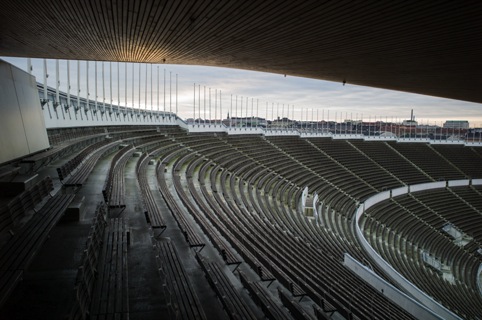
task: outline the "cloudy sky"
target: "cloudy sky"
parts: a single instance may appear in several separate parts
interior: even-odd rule
[[[233,95],[231,115],[236,116],[235,109],[236,95],[238,99],[238,115],[253,114],[270,119],[278,115],[311,120],[311,118],[328,120],[359,119],[367,120],[379,119],[391,121],[409,118],[412,108],[418,121],[423,123],[440,124],[445,120],[469,120],[472,126],[482,127],[482,105],[474,103],[381,89],[339,83],[266,73],[232,69],[209,67],[173,65],[119,64],[119,75],[117,71],[117,63],[104,62],[105,98],[106,102],[110,101],[110,65],[112,65],[112,99],[115,105],[118,100],[118,78],[119,80],[120,103],[123,107],[126,103],[125,87],[126,83],[125,67],[127,66],[127,106],[131,106],[151,109],[151,103],[154,110],[175,110],[176,106],[175,79],[178,75],[178,114],[184,119],[193,117],[194,109],[194,83],[196,83],[196,117],[204,117],[204,107],[206,103],[206,115],[209,116],[209,88],[211,88],[211,118],[215,117],[215,107],[218,119],[220,103],[224,118],[231,109],[231,95]],[[67,61],[59,60],[60,90],[67,91]],[[56,79],[56,60],[47,60],[48,86],[55,87]],[[77,80],[77,61],[70,61],[71,94],[76,94],[78,89]],[[39,82],[43,82],[43,59],[32,59],[32,72]],[[81,96],[85,97],[87,91],[86,70],[86,61],[80,61],[80,82]],[[89,64],[89,93],[92,100],[95,95],[95,66],[92,60]],[[97,62],[97,95],[99,100],[103,101],[102,72],[102,62]],[[27,70],[27,58],[1,58],[23,69]],[[164,69],[166,73],[166,90],[164,91]],[[201,105],[199,110],[199,93],[201,93]],[[139,84],[139,66],[141,71],[141,80]],[[166,104],[164,107],[164,92],[166,95]],[[204,86],[206,90],[206,98],[204,101]],[[246,110],[246,99],[248,99],[248,110]],[[221,90],[223,99],[218,98]],[[156,81],[159,69],[159,83]],[[151,88],[151,69],[152,71],[152,91]],[[171,74],[171,91],[169,79]],[[244,109],[241,114],[241,103]],[[156,103],[159,95],[159,105]]]

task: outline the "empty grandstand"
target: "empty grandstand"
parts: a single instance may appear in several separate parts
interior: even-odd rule
[[[233,118],[229,121],[185,122],[172,112],[147,112],[89,101],[51,90],[41,110],[50,147],[10,158],[1,168],[0,318],[141,319],[167,318],[178,319],[248,318],[291,319],[409,319],[413,318],[478,319],[482,318],[482,149],[478,141],[447,141],[407,135],[376,135],[370,134],[395,125],[378,124],[365,128],[321,122],[321,126],[279,119],[272,127],[257,117]],[[302,201],[308,197],[310,209],[306,215]],[[44,96],[43,85],[32,88]]]

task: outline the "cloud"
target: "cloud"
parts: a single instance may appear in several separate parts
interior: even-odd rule
[[[481,104],[467,102],[395,91],[331,82],[269,73],[214,67],[175,65],[159,65],[120,63],[119,76],[117,76],[117,62],[112,64],[113,83],[112,88],[112,98],[115,104],[120,96],[120,105],[125,105],[125,68],[127,64],[127,105],[150,109],[152,100],[154,110],[163,108],[175,110],[175,75],[178,74],[178,114],[185,119],[194,115],[194,101],[196,101],[196,116],[199,116],[199,84],[201,88],[201,116],[204,116],[204,86],[208,92],[211,87],[211,113],[213,117],[215,104],[219,118],[220,103],[223,109],[223,117],[231,107],[231,94],[238,97],[238,109],[243,96],[243,115],[246,110],[246,96],[249,101],[249,112],[251,112],[251,101],[259,104],[259,116],[266,116],[266,103],[268,103],[267,117],[271,118],[271,110],[274,103],[274,116],[281,115],[281,110],[285,110],[284,116],[292,117],[294,111],[295,119],[311,117],[311,109],[315,116],[317,109],[320,118],[323,113],[326,117],[329,109],[331,121],[336,113],[338,118],[353,117],[368,119],[407,119],[413,109],[417,119],[439,123],[444,120],[462,119],[471,121],[473,125],[482,126]],[[102,100],[110,101],[110,63],[104,63],[104,86],[102,86],[102,62],[97,64],[97,96]],[[37,81],[43,82],[43,59],[32,59],[33,67],[33,74],[37,77]],[[70,62],[71,81],[71,94],[77,94],[77,61]],[[65,60],[60,60],[61,91],[67,90],[67,64]],[[89,88],[90,98],[94,98],[95,85],[94,62],[89,62]],[[87,93],[85,74],[86,62],[81,60],[80,67],[81,80],[80,87],[82,97]],[[49,86],[55,87],[55,60],[48,60]],[[25,58],[4,58],[3,59],[24,69],[28,66]],[[166,91],[164,91],[164,69],[166,73]],[[206,97],[207,113],[209,108],[208,97]],[[196,83],[196,97],[194,98],[194,83]],[[169,88],[169,75],[171,75],[171,88]],[[153,86],[151,91],[151,67]],[[159,69],[159,84],[156,80]],[[222,91],[222,102],[218,97]],[[139,79],[139,66],[142,73]],[[217,89],[217,100],[214,96]],[[148,73],[146,83],[146,68]],[[117,88],[119,78],[119,92]]]

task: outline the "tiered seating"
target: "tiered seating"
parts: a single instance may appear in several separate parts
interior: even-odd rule
[[[22,163],[30,165],[32,171],[36,171],[46,165],[55,160],[65,156],[80,149],[85,148],[95,143],[105,139],[107,133],[98,133],[100,134],[91,135],[72,140],[67,140],[62,142],[47,150],[22,159]]]
[[[99,269],[99,261],[101,258],[104,236],[107,224],[105,218],[107,215],[107,207],[102,203],[97,206],[95,215],[87,241],[86,248],[83,253],[81,265],[78,270],[75,288],[75,302],[70,315],[70,319],[75,320],[83,320],[88,318],[91,313],[92,298],[94,291]]]
[[[349,140],[336,140],[324,138],[314,138],[308,140],[311,142],[332,158],[348,169],[354,174],[372,186],[378,191],[397,187],[401,184],[400,181],[369,158],[354,148]]]
[[[227,277],[216,262],[209,262],[197,252],[196,254],[196,259],[200,264],[210,284],[213,288],[224,307],[230,319],[256,319],[256,316],[244,302]]]
[[[207,218],[199,212],[199,211],[195,206],[188,198],[182,187],[179,175],[175,174],[174,179],[175,189],[183,203],[199,225],[215,246],[219,251],[224,261],[228,264],[234,264],[239,265],[241,262],[232,251],[231,249],[218,234],[217,230],[209,223]],[[209,210],[198,195],[192,182],[192,176],[187,178],[190,192],[196,203],[204,212],[207,216]],[[179,171],[178,167],[186,160],[186,154],[184,157],[179,159],[173,167],[175,171]],[[188,173],[193,170],[192,168],[187,170]],[[190,153],[188,157],[193,156]]]
[[[47,132],[50,145],[54,146],[62,143],[66,141],[73,140],[89,136],[99,135],[107,132],[103,127],[75,127],[73,128],[67,128],[47,129]]]
[[[248,170],[254,172],[248,158],[235,156],[235,160],[227,156],[223,156],[219,153],[211,153],[214,159],[227,166],[228,170],[223,170],[220,174],[218,169],[208,166],[207,172],[211,171],[217,173],[218,177],[211,181],[212,194],[218,203],[224,210],[214,210],[218,220],[235,234],[239,233],[238,239],[243,239],[242,242],[261,263],[270,269],[277,279],[296,296],[307,294],[317,303],[324,305],[325,298],[329,300],[329,304],[337,306],[338,311],[346,316],[350,313],[344,306],[346,302],[345,296],[354,290],[349,287],[358,285],[359,280],[332,258],[322,256],[316,248],[302,242],[297,242],[292,234],[265,219],[259,217],[255,207],[246,207],[241,198],[245,184],[238,177],[243,175]],[[356,297],[352,298],[357,301],[356,314],[364,314],[363,302]],[[330,289],[329,283],[340,281],[340,279],[350,279],[347,283]],[[366,288],[364,294],[383,300],[385,300],[370,288]],[[341,274],[325,274],[333,269],[333,263],[338,264]],[[200,174],[199,179],[200,186],[209,185]],[[390,310],[382,311],[396,314],[401,311],[394,311],[393,306],[389,306]],[[324,267],[322,261],[327,258],[331,265]],[[379,301],[377,304],[387,305],[386,302]],[[300,257],[310,257],[310,261],[306,260]],[[228,179],[228,172],[236,172],[236,174],[230,174]],[[325,270],[322,277],[319,270]],[[195,148],[199,152],[203,148]],[[208,195],[204,197],[208,203]],[[304,278],[308,273],[310,278]],[[360,282],[359,286],[363,286]]]
[[[65,180],[64,185],[69,186],[77,187],[82,186],[89,176],[94,167],[99,159],[109,153],[113,151],[119,143],[118,141],[113,141],[109,143],[100,147],[94,151],[89,154],[86,158],[77,168],[68,179]]]
[[[287,294],[284,290],[279,287],[278,288],[278,292],[280,299],[285,307],[289,310],[294,319],[301,320],[307,320],[314,319],[305,311],[304,311],[298,303],[290,297]]]
[[[267,291],[259,282],[255,282],[249,281],[245,274],[239,270],[239,276],[242,283],[245,288],[246,288],[257,305],[259,305],[263,311],[266,317],[271,320],[288,320],[292,318],[287,314],[286,310],[278,306]]]
[[[50,230],[56,225],[64,213],[66,208],[73,199],[75,195],[64,195],[60,194],[51,198],[43,205],[41,209],[32,216],[21,228],[16,231],[8,241],[0,249],[0,305],[3,304],[20,279],[23,272],[29,265],[38,252],[49,235]]]
[[[127,257],[129,244],[129,233],[127,221],[123,218],[107,219],[107,225],[105,231],[101,256],[98,266],[98,277],[92,297],[90,311],[90,319],[129,319],[129,302]]]
[[[137,163],[136,168],[137,177],[143,200],[145,210],[146,218],[148,222],[152,228],[159,228],[163,230],[167,227],[162,217],[161,211],[153,196],[152,192],[149,186],[146,173],[147,165],[151,158],[150,158],[146,152],[140,158]]]
[[[468,177],[482,177],[482,157],[475,152],[473,148],[467,147],[460,145],[434,145],[433,148],[440,153],[443,157],[449,161],[464,173]],[[478,164],[480,165],[473,165]]]
[[[12,198],[7,199],[0,208],[0,247],[14,235],[17,230],[21,228],[21,221],[29,211],[33,209],[38,204],[53,190],[53,183],[50,177],[46,177],[35,184],[29,189]]]
[[[482,212],[477,210],[466,202],[462,200],[449,190],[445,189],[439,189],[437,190],[431,190],[427,192],[422,192],[414,194],[414,197],[418,200],[422,202],[461,230],[473,237],[480,243],[482,243]]]
[[[175,155],[181,152],[185,152],[186,151],[179,146],[176,147],[163,149],[166,152],[170,152],[168,156],[165,157],[163,161],[159,161],[156,168],[156,172],[159,189],[171,212],[183,234],[191,247],[198,247],[201,249],[205,246],[204,242],[198,234],[193,228],[190,223],[184,215],[183,211],[172,195],[166,183],[165,174],[166,165],[170,162]]]
[[[125,208],[125,194],[124,173],[124,169],[127,162],[134,152],[134,148],[128,145],[119,150],[112,159],[109,171],[105,181],[104,186],[102,192],[104,197],[104,201],[108,204],[109,208]]]
[[[387,142],[388,145],[393,148],[435,180],[449,180],[464,179],[465,175],[457,168],[453,166],[445,159],[435,152],[430,145],[421,143],[401,143]]]
[[[106,139],[90,145],[82,150],[64,164],[56,169],[59,177],[60,181],[64,180],[69,175],[79,167],[86,158],[90,157],[96,150],[112,142],[112,141]]]
[[[408,185],[422,183],[431,181],[430,177],[421,172],[418,168],[399,155],[398,153],[388,146],[386,142],[371,141],[355,140],[351,140],[350,143],[370,157],[374,161]]]
[[[450,309],[467,318],[472,318],[476,316],[477,306],[481,305],[482,300],[477,293],[477,272],[480,262],[476,256],[453,243],[450,237],[441,231],[441,227],[449,221],[443,211],[444,207],[450,211],[449,203],[442,200],[446,197],[449,202],[456,200],[450,191],[442,189],[438,192],[434,190],[396,197],[392,200],[379,203],[367,210],[362,223],[366,238],[382,257],[408,279],[430,295],[434,297]],[[443,278],[442,273],[424,264],[420,256],[423,249],[450,267],[455,280],[454,285],[449,285]],[[451,287],[450,291],[446,289],[447,285]]]
[[[195,292],[184,267],[183,267],[173,244],[169,241],[155,241],[155,247],[157,254],[157,260],[159,267],[160,276],[164,281],[165,294],[169,297],[169,319],[206,319],[204,311]]]
[[[353,177],[353,173],[318,148],[314,146],[307,140],[296,137],[269,137],[269,141],[283,149],[286,152],[308,167],[319,176],[331,183],[332,185],[328,184],[320,185],[314,188],[310,188],[310,192],[316,191],[326,204],[343,214],[351,214],[355,206],[356,202],[377,191],[371,186],[361,179],[357,177]]]

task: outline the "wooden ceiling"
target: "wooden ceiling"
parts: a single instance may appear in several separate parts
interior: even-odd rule
[[[482,1],[331,1],[255,0],[251,1],[227,0],[178,0],[174,1],[138,0],[83,0],[1,0],[0,5],[0,55],[29,57],[90,60],[125,61],[216,66],[255,70],[327,80],[424,94],[482,103]]]

